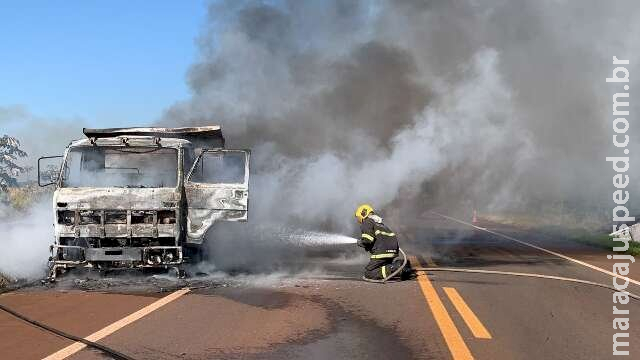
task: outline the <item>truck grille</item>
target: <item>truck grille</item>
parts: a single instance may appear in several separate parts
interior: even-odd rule
[[[71,237],[59,237],[59,244],[65,246],[74,246],[86,248],[120,248],[139,247],[162,246],[176,246],[176,239],[172,237],[153,238],[145,237],[123,238],[119,238],[107,237],[103,238],[95,237],[81,237],[77,238]]]
[[[81,210],[77,211],[69,210],[59,210],[57,213],[57,220],[58,224],[67,226],[80,225],[122,224],[127,224],[130,215],[130,224],[145,224],[149,225],[156,224],[160,224],[164,225],[176,223],[176,214],[175,210],[133,210],[129,211],[125,210]]]
[[[127,211],[105,211],[105,219],[104,223],[107,224],[126,224],[127,222]]]

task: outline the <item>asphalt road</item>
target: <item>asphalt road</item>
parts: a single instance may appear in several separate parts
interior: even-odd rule
[[[366,257],[325,258],[325,254],[309,253],[305,260],[316,270],[287,274],[225,276],[220,274],[198,277],[182,282],[163,277],[89,278],[66,279],[53,288],[33,287],[0,295],[0,303],[34,319],[78,336],[91,338],[136,359],[363,359],[367,358],[390,359],[603,359],[612,358],[613,314],[612,290],[600,287],[557,280],[499,275],[434,271],[419,272],[416,279],[379,285],[359,281]],[[421,226],[403,232],[403,246],[410,255],[414,267],[462,268],[531,273],[578,279],[611,285],[612,277],[598,270],[503,237],[428,213],[421,221]],[[82,359],[104,359],[106,355],[96,350],[73,346],[73,342],[46,332],[0,311],[0,359],[41,359],[56,353],[57,358]],[[491,223],[480,223],[482,227],[610,271],[613,262],[606,258],[607,252],[520,229]],[[630,350],[632,359],[640,356],[640,301],[632,299],[629,304],[617,306],[630,311]],[[629,292],[640,294],[640,286],[630,283]],[[632,266],[631,279],[640,280],[640,273]]]

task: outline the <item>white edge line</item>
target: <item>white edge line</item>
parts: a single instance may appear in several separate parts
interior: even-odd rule
[[[92,342],[98,341],[108,336],[122,328],[136,321],[154,311],[188,293],[191,289],[185,288],[174,292],[121,319],[86,337],[85,339]],[[85,344],[78,342],[76,342],[44,358],[43,360],[61,360],[66,358],[85,348]]]
[[[431,211],[432,213],[447,219],[463,224],[470,226],[479,230],[485,231],[494,235],[508,239],[529,247],[545,252],[575,263],[623,280],[630,282],[637,285],[640,285],[640,281],[635,280],[612,272],[576,259],[570,257],[523,241],[503,234],[480,227],[474,225],[433,211]]]
[[[448,271],[452,272],[475,273],[501,275],[509,275],[523,277],[539,278],[563,281],[583,284],[601,287],[611,290],[615,292],[619,291],[612,286],[587,280],[572,278],[540,274],[502,271],[478,269],[457,268],[427,267],[420,268],[416,268],[413,270],[426,272],[433,271]],[[640,300],[640,296],[625,290],[621,292],[637,300]]]

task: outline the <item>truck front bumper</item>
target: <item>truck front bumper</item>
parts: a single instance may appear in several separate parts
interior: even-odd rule
[[[50,247],[52,255],[50,261],[51,266],[65,267],[75,267],[90,264],[94,265],[99,268],[165,268],[174,267],[183,263],[183,256],[182,247],[178,246],[159,246],[137,247],[112,247],[92,248],[70,245],[61,245],[55,244]]]

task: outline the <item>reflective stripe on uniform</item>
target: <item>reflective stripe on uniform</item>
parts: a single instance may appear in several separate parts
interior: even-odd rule
[[[376,230],[375,233],[375,235],[382,234],[380,235],[391,236],[395,236],[395,233],[391,232],[385,232],[378,230]]]
[[[383,279],[386,278],[386,265],[384,266],[382,266],[382,275]]]
[[[374,237],[368,234],[364,233],[361,236],[361,238],[366,239],[370,241],[374,241]]]
[[[382,254],[377,254],[371,255],[370,259],[377,259],[388,258],[392,258],[396,257],[396,253],[384,253]]]

